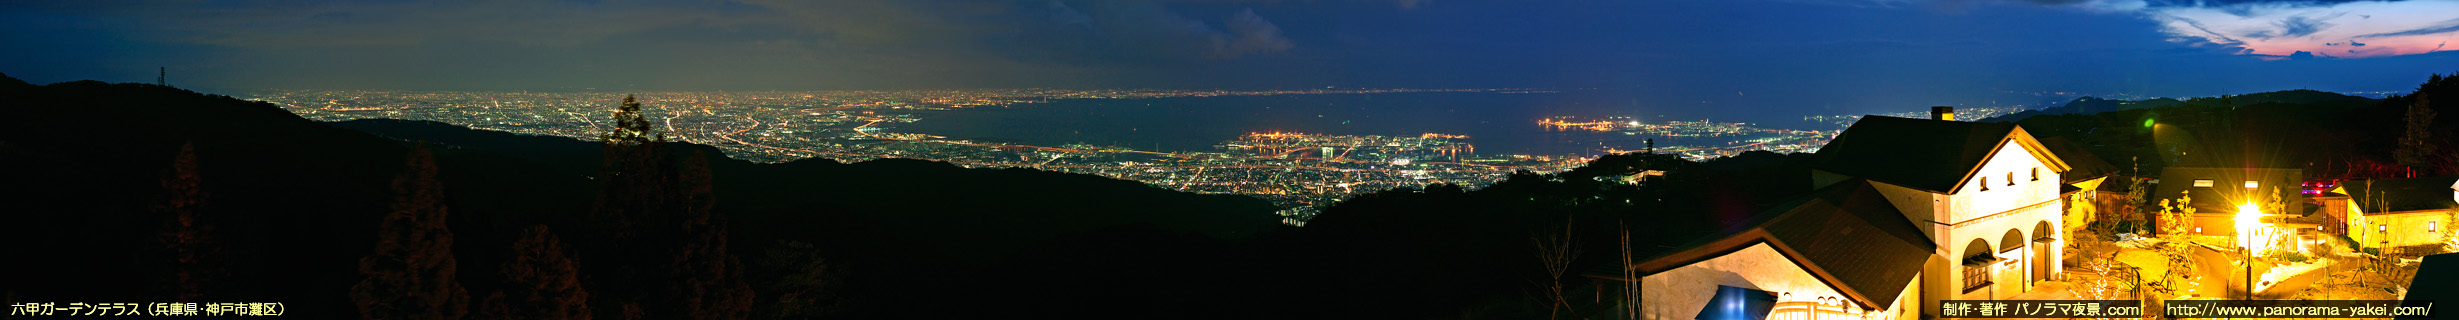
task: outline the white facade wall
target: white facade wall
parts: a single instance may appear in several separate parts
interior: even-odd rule
[[[2063,203],[2059,197],[2062,177],[2042,159],[2025,150],[2022,144],[2010,141],[1996,151],[1974,176],[1961,182],[1961,190],[1952,195],[1928,192],[1880,182],[1871,182],[1919,229],[1941,247],[1934,250],[1946,263],[1932,263],[1924,271],[1922,312],[1936,309],[1936,301],[1951,299],[1992,299],[2009,297],[2027,290],[2046,273],[2053,276],[2063,271],[2057,262],[2062,259],[2064,239],[2047,243],[2033,243],[2032,239],[2043,237],[2040,225],[2045,223],[2047,235],[2053,235],[2063,227]],[[1984,249],[2009,262],[1987,266],[1992,287],[1967,293],[1968,284],[1964,283],[1962,260],[1975,238],[1989,246]],[[2009,230],[2018,234],[2023,248],[2010,252],[2002,252]],[[2045,272],[2037,272],[2034,268],[2046,268]]]
[[[1975,176],[1965,181],[1963,190],[1944,199],[1952,220],[1939,220],[1956,226],[1944,226],[1946,237],[1936,242],[1957,247],[1948,256],[1955,267],[1962,267],[1960,262],[1973,239],[1982,239],[1991,246],[1987,251],[2000,254],[2000,258],[2015,261],[1991,266],[1994,288],[1961,294],[1966,299],[1994,299],[2007,297],[2029,290],[2028,274],[2035,265],[2050,268],[2055,275],[2063,239],[2051,246],[2041,246],[2030,241],[2043,236],[2034,229],[2044,222],[2051,233],[2063,226],[2063,204],[2058,197],[2061,176],[2019,143],[2006,143],[1983,165]],[[2012,252],[2000,252],[2010,231],[2021,235],[2017,239],[2026,247]],[[1962,270],[1958,269],[1952,278],[1958,281],[1951,289],[1960,293],[1969,285],[1961,282]],[[2050,255],[2046,262],[2038,257],[2036,249],[2047,250]]]

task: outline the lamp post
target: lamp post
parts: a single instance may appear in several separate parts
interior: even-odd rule
[[[2251,270],[2252,262],[2250,253],[2254,250],[2252,234],[2259,223],[2261,214],[2260,207],[2250,203],[2244,203],[2238,206],[2238,212],[2235,217],[2238,231],[2237,236],[2241,246],[2241,254],[2245,271],[2245,287],[2247,294],[2246,299],[2253,300],[2255,290],[2254,275]]]
[[[2377,236],[2379,243],[2376,254],[2372,259],[2375,263],[2376,274],[2382,275],[2381,279],[2388,283],[2389,279],[2387,270],[2389,265],[2387,262],[2388,253],[2387,224],[2378,224],[2378,231]]]

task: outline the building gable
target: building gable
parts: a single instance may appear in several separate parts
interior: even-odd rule
[[[1873,116],[1865,116],[1826,145],[1814,157],[1812,167],[1819,170],[1941,194],[1957,194],[1965,183],[1976,178],[1980,169],[2006,145],[2014,143],[2041,160],[2054,172],[2064,172],[2072,169],[2017,125],[2006,123],[1980,123]]]
[[[1642,275],[1653,275],[1720,258],[1757,245],[1765,244],[1850,299],[1865,307],[1884,309],[1893,306],[1911,279],[1917,278],[1935,246],[1920,230],[1911,225],[1880,192],[1868,183],[1853,181],[1822,189],[1810,196],[1778,206],[1768,218],[1752,228],[1664,255],[1644,260],[1632,267]]]

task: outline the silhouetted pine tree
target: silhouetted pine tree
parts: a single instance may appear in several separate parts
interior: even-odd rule
[[[227,271],[219,258],[224,251],[215,232],[215,227],[200,215],[201,206],[209,195],[203,190],[193,142],[182,145],[161,185],[165,191],[164,200],[156,205],[155,210],[165,215],[167,219],[159,240],[171,256],[173,262],[164,282],[176,300],[182,302],[199,302],[211,286],[226,276]]]
[[[753,295],[743,278],[741,262],[727,251],[725,220],[714,212],[713,188],[705,153],[682,159],[677,171],[663,133],[655,130],[639,111],[642,105],[629,95],[615,113],[615,129],[600,135],[605,144],[605,170],[594,218],[596,229],[609,239],[606,246],[591,251],[592,263],[604,265],[607,272],[591,279],[600,299],[591,304],[607,307],[599,313],[615,318],[638,316],[662,319],[740,319],[748,316]]]
[[[634,97],[628,95],[613,116],[617,127],[600,135],[604,145],[603,186],[592,221],[615,242],[622,243],[637,235],[633,224],[656,218],[644,216],[669,208],[671,177],[667,167],[664,135],[650,127],[650,123],[639,112],[641,105]]]
[[[364,319],[458,319],[465,315],[468,298],[465,289],[456,282],[456,263],[450,251],[453,239],[445,221],[447,214],[433,156],[423,144],[412,149],[405,169],[392,183],[396,196],[389,214],[382,219],[374,251],[360,260],[360,271],[366,277],[351,288],[351,296]]]
[[[593,295],[590,305],[600,307],[594,314],[613,319],[635,319],[643,314],[644,307],[658,304],[646,302],[652,293],[663,289],[664,269],[672,262],[669,248],[673,248],[673,224],[661,224],[669,216],[666,212],[677,210],[678,195],[674,191],[675,178],[669,168],[663,134],[656,132],[639,112],[641,105],[634,97],[628,95],[613,115],[615,128],[601,134],[603,155],[600,190],[589,220],[588,238],[600,239],[581,251],[592,259],[584,262],[594,275],[587,280]]]
[[[697,153],[683,160],[679,184],[682,193],[681,210],[678,215],[680,241],[667,270],[671,272],[668,293],[676,295],[670,303],[679,303],[679,314],[665,315],[660,318],[689,319],[741,319],[749,317],[754,295],[742,277],[743,267],[739,259],[728,252],[726,223],[722,216],[714,212],[713,184],[705,153]]]
[[[563,243],[544,225],[537,225],[526,229],[520,239],[512,245],[516,255],[502,266],[500,271],[506,282],[505,287],[489,296],[483,304],[479,318],[490,319],[559,319],[586,320],[591,318],[591,310],[587,307],[588,292],[581,284],[581,274],[571,256],[565,251]]]
[[[2437,169],[2438,148],[2431,138],[2432,132],[2431,127],[2436,114],[2429,102],[2429,94],[2416,94],[2414,103],[2407,107],[2405,117],[2406,129],[2399,141],[2399,146],[2394,156],[2400,164],[2422,171],[2428,171]]]

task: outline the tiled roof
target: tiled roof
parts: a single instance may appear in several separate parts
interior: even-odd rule
[[[1772,219],[1760,228],[1813,264],[1878,306],[1892,305],[1896,295],[1921,272],[1935,245],[1874,187],[1865,182],[1853,181],[1814,194],[1796,205],[1777,207],[1787,212]]]
[[[2112,175],[2118,171],[2116,167],[2084,149],[2082,145],[2060,137],[2039,138],[2040,143],[2070,167],[2069,171],[2061,173],[2063,183],[2073,183]]]
[[[2374,213],[2453,208],[2459,206],[2453,199],[2453,182],[2459,181],[2459,177],[2428,177],[2424,178],[2361,180],[2340,181],[2338,192],[2349,196],[2354,203],[2365,212]]]

